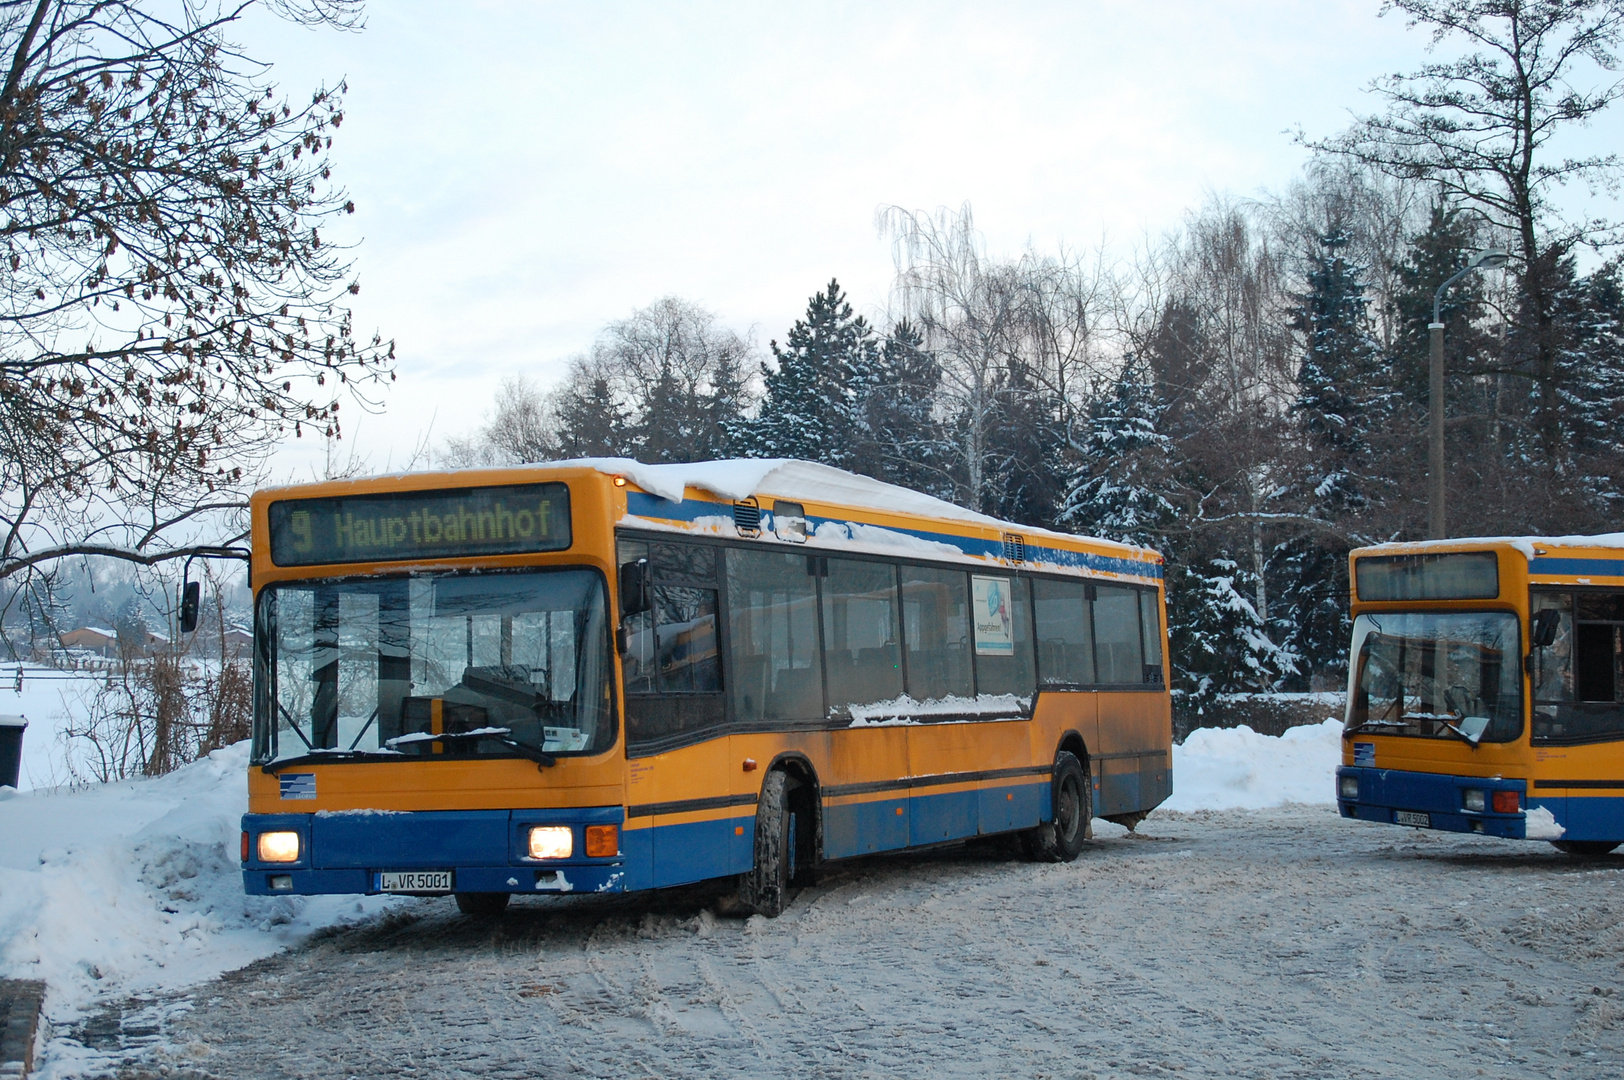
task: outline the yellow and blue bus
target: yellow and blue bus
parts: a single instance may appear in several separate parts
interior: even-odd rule
[[[499,913],[513,894],[628,891],[737,876],[741,907],[776,915],[790,890],[828,859],[1018,832],[1034,857],[1066,861],[1078,855],[1094,815],[1134,823],[1171,794],[1171,729],[1161,557],[1152,550],[1013,526],[910,491],[804,461],[746,461],[657,466],[610,458],[508,469],[415,474],[258,491],[252,502],[252,583],[255,599],[254,730],[241,863],[247,893],[453,893],[466,913]]]
[[[1342,767],[1337,770],[1337,795],[1342,816],[1387,823],[1510,838],[1546,840],[1575,855],[1605,854],[1624,840],[1624,534],[1603,537],[1509,538],[1380,545],[1351,552],[1353,633]]]

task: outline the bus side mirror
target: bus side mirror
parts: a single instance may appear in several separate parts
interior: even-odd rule
[[[652,606],[652,594],[649,564],[646,558],[622,564],[619,568],[619,584],[621,616],[629,616],[650,610]]]
[[[201,591],[201,582],[186,582],[183,588],[179,616],[179,629],[184,633],[194,632],[198,625]]]
[[[1561,621],[1561,611],[1554,609],[1544,609],[1533,614],[1531,621],[1531,646],[1537,648],[1549,647],[1554,641]]]

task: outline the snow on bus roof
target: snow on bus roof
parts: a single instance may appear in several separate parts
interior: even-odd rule
[[[681,502],[687,487],[702,490],[733,502],[755,495],[772,495],[880,511],[949,519],[1036,535],[1081,539],[1085,537],[1015,524],[916,491],[818,463],[796,459],[731,459],[675,464],[647,464],[626,458],[582,458],[536,464],[551,467],[585,467],[609,474],[624,476],[646,491],[670,502]],[[1143,550],[1114,541],[1086,536],[1090,542],[1128,550]]]
[[[1469,537],[1434,540],[1381,543],[1361,550],[1367,552],[1388,554],[1421,553],[1433,550],[1454,550],[1463,546],[1484,545],[1509,545],[1530,559],[1536,558],[1537,548],[1568,547],[1624,549],[1624,532],[1593,535]]]

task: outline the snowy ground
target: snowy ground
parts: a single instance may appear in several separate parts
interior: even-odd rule
[[[244,898],[236,868],[237,819],[245,803],[245,748],[236,746],[168,777],[79,791],[0,792],[0,976],[46,978],[50,1027],[42,1075],[340,1076],[532,1076],[543,1067],[583,1075],[965,1075],[1421,1075],[1501,1074],[1598,1075],[1620,1068],[1619,1033],[1620,859],[1575,864],[1546,847],[1343,823],[1329,805],[1340,738],[1334,722],[1267,738],[1245,729],[1199,731],[1175,751],[1175,799],[1132,835],[1100,821],[1098,841],[1072,866],[1034,866],[984,848],[870,859],[834,867],[779,920],[719,921],[704,888],[618,898],[527,898],[497,924],[470,924],[447,899]]]
[[[61,731],[84,714],[85,705],[100,679],[94,674],[58,671],[38,665],[8,663],[0,665],[0,715],[19,715],[27,718],[18,788],[22,791],[54,787],[69,780]]]

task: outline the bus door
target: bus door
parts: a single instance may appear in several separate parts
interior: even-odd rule
[[[1539,769],[1530,800],[1548,808],[1574,839],[1616,839],[1624,825],[1624,591],[1595,589],[1567,590],[1535,588],[1531,596],[1531,619],[1536,637],[1532,645],[1533,722],[1531,736]],[[1539,624],[1547,619],[1548,644],[1538,644]]]

